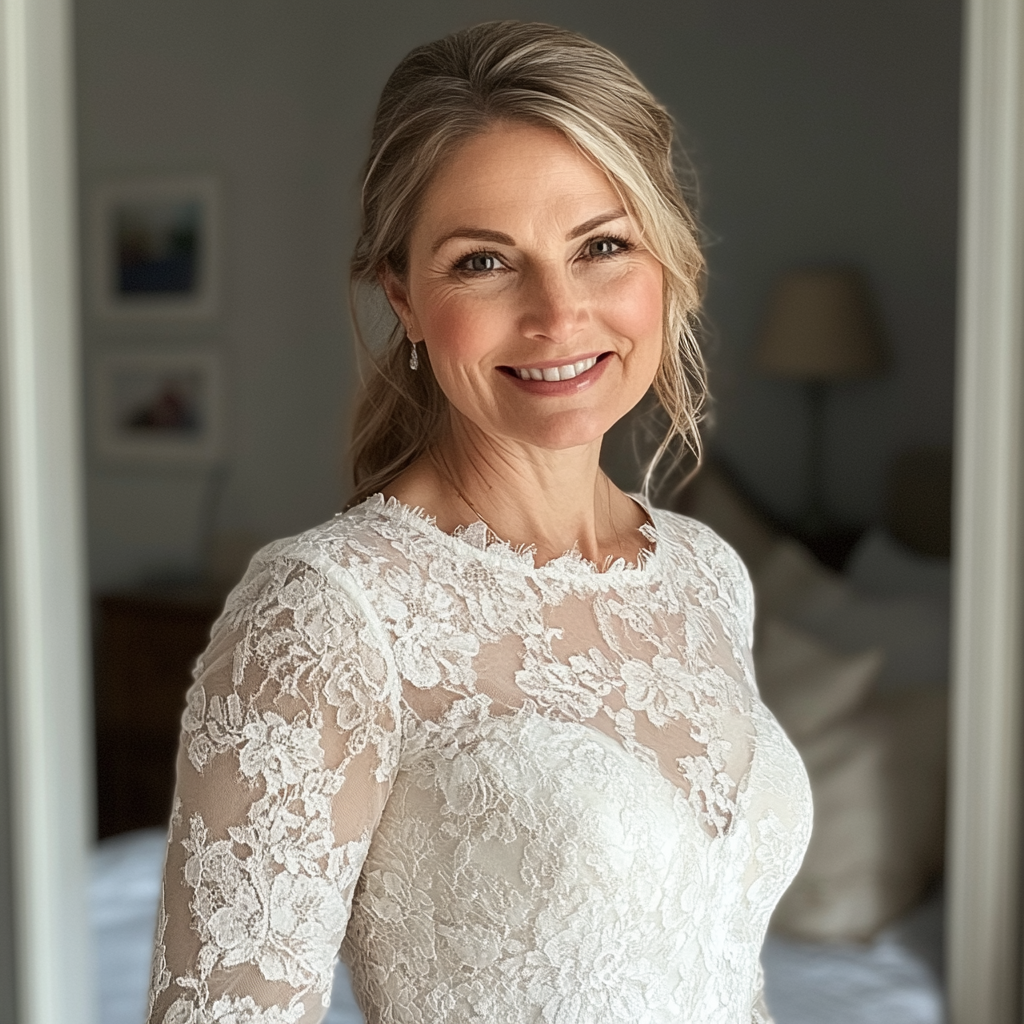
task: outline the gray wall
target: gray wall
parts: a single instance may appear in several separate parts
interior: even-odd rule
[[[177,333],[125,332],[86,318],[88,354],[119,347],[214,345],[226,363],[230,469],[222,487],[200,471],[157,472],[111,467],[92,458],[89,469],[90,552],[93,587],[106,588],[199,569],[212,531],[222,553],[312,525],[341,508],[347,488],[343,438],[354,381],[342,284],[352,239],[356,182],[375,98],[392,66],[410,47],[461,25],[493,17],[538,18],[581,30],[618,51],[680,119],[702,180],[703,216],[711,237],[709,310],[719,422],[713,442],[763,501],[785,515],[801,502],[805,425],[800,393],[792,386],[760,380],[749,368],[750,348],[772,276],[792,264],[823,260],[854,261],[867,270],[891,340],[894,365],[885,379],[836,387],[828,416],[829,497],[838,515],[855,522],[879,517],[882,473],[890,454],[911,443],[948,441],[952,430],[959,6],[955,0],[868,0],[840,5],[811,0],[689,0],[631,4],[579,0],[450,2],[297,0],[79,0],[77,7],[80,155],[84,190],[109,173],[211,171],[221,179],[224,197],[224,304],[214,324]]]

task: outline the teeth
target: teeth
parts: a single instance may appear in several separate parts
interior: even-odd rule
[[[576,362],[554,367],[541,369],[535,368],[520,368],[516,371],[522,380],[542,380],[552,382],[571,379],[593,367],[597,361],[596,356]]]

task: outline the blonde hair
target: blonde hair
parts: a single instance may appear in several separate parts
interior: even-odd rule
[[[558,131],[606,173],[664,270],[664,351],[653,386],[668,426],[646,469],[643,487],[647,491],[656,465],[670,449],[700,457],[699,418],[707,397],[706,370],[695,332],[705,270],[696,222],[673,169],[673,123],[669,115],[617,56],[580,35],[545,24],[504,21],[475,25],[413,50],[398,65],[384,87],[376,113],[362,191],[362,223],[351,266],[351,299],[363,374],[356,410],[351,454],[356,488],[350,505],[381,489],[433,445],[445,425],[448,404],[419,345],[420,369],[411,371],[405,329],[382,303],[379,275],[386,268],[401,278],[407,270],[407,242],[423,194],[436,173],[462,143],[501,122],[525,123]],[[368,343],[359,319],[365,319],[367,287],[377,294],[378,332],[386,338],[375,352]]]

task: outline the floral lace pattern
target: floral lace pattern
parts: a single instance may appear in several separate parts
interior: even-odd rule
[[[504,1022],[766,1024],[758,956],[770,913],[799,866],[810,831],[810,793],[798,756],[757,697],[749,654],[753,614],[750,584],[737,556],[703,525],[652,509],[648,550],[636,567],[619,562],[602,572],[573,552],[537,568],[530,553],[492,542],[482,522],[448,536],[415,511],[377,496],[323,526],[262,550],[231,597],[198,664],[185,715],[150,993],[149,1024],[314,1024],[324,1015],[339,946],[369,1024]]]

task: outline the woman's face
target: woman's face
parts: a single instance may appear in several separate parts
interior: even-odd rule
[[[652,383],[662,357],[663,277],[661,264],[646,247],[606,176],[556,132],[529,126],[499,126],[466,142],[429,186],[410,237],[406,279],[385,275],[385,288],[411,339],[425,344],[435,376],[455,412],[488,437],[550,450],[591,444],[640,401]]]

